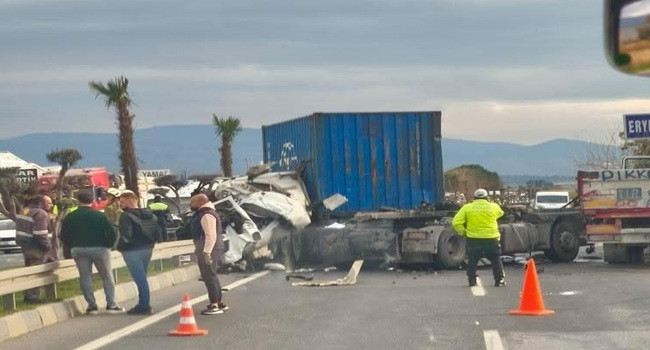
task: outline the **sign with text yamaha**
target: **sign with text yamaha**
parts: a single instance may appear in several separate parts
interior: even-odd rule
[[[646,139],[650,138],[650,114],[632,114],[628,115],[624,115],[624,124],[625,134],[627,139]]]

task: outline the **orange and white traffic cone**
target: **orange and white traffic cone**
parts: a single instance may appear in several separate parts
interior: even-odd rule
[[[208,334],[208,330],[202,330],[198,329],[190,302],[190,296],[187,294],[185,294],[182,301],[182,305],[180,313],[180,319],[179,324],[176,330],[172,330],[167,334],[174,336],[199,336]]]
[[[511,315],[544,316],[556,314],[553,310],[549,310],[545,309],[541,290],[534,259],[529,259],[527,264],[519,309],[510,311]]]

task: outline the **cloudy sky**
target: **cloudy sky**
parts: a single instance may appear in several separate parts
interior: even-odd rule
[[[104,81],[118,75],[128,76],[138,128],[157,125],[210,123],[211,114],[238,116],[245,126],[254,127],[320,111],[443,110],[443,136],[463,139],[533,144],[560,137],[587,140],[601,140],[621,125],[623,113],[650,112],[650,79],[623,75],[610,69],[603,54],[602,1],[589,0],[357,0],[297,1],[240,0],[236,1],[204,0],[181,1],[157,0],[0,0],[0,138],[44,131],[114,131],[113,114],[86,87],[90,80]]]

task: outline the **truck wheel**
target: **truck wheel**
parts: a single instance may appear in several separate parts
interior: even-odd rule
[[[630,264],[639,265],[644,263],[644,247],[642,246],[631,246],[626,249],[628,260]]]
[[[551,250],[545,255],[554,262],[572,262],[577,256],[579,251],[580,245],[578,233],[579,230],[570,222],[566,221],[562,221],[554,226],[551,238]]]
[[[291,248],[295,262],[301,262],[303,257],[303,238],[304,230],[295,230],[290,233],[291,244]]]
[[[444,268],[457,268],[465,259],[465,239],[451,230],[444,230],[440,235],[438,239],[437,254],[435,257],[436,264]]]
[[[629,246],[624,244],[616,243],[607,243],[603,244],[604,256],[604,260],[611,264],[642,264],[644,261],[644,253],[643,255],[644,246]]]
[[[624,264],[628,262],[627,250],[625,245],[621,244],[613,243],[603,243],[604,260],[611,264]]]

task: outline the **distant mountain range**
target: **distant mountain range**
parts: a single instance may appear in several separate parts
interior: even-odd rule
[[[509,143],[479,142],[454,139],[442,139],[444,169],[448,169],[464,164],[479,164],[492,171],[498,172],[507,184],[521,184],[531,179],[541,179],[551,182],[568,182],[574,178],[576,169],[575,162],[592,147],[589,143],[572,140],[558,139],[532,146],[526,146]],[[203,173],[219,173],[219,140],[216,136],[213,127],[208,125],[180,125],[156,127],[138,130],[135,135],[137,155],[141,163],[140,169],[169,169],[178,174],[186,171],[187,175]],[[9,151],[28,161],[43,165],[48,164],[44,155],[54,148],[76,148],[84,155],[79,167],[104,166],[113,171],[118,171],[118,141],[115,133],[38,133],[8,139],[0,140],[0,151]],[[235,139],[233,147],[233,168],[236,173],[244,173],[247,165],[258,164],[263,159],[261,129],[245,128]]]

